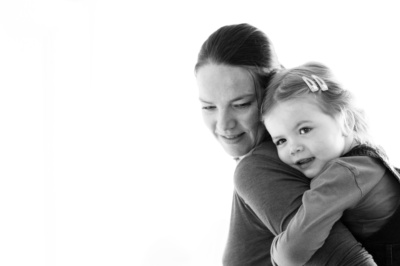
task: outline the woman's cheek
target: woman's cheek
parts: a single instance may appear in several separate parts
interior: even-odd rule
[[[214,132],[215,122],[213,122],[214,120],[212,114],[205,112],[203,112],[202,117],[203,115],[203,120],[206,126],[210,131]]]
[[[252,108],[248,111],[250,112],[247,114],[246,120],[251,128],[257,128],[261,125],[260,124],[262,125],[260,118],[260,117],[259,113],[258,108]]]

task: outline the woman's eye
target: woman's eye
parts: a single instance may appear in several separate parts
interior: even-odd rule
[[[301,128],[299,131],[300,134],[305,134],[311,131],[313,129],[306,127],[305,128]]]
[[[251,102],[246,102],[248,103],[239,104],[235,104],[234,107],[241,109],[242,108],[246,108],[250,106],[251,104]]]
[[[202,109],[208,111],[214,110],[216,107],[214,106],[203,106]]]
[[[286,140],[284,139],[280,139],[276,141],[275,144],[276,146],[283,145],[281,144],[285,143]]]

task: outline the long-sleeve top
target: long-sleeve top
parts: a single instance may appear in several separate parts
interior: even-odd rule
[[[234,266],[265,266],[272,265],[270,249],[274,236],[284,231],[302,203],[302,196],[304,192],[310,189],[310,180],[300,172],[286,165],[279,160],[275,145],[270,141],[265,141],[239,162],[235,171],[234,183],[235,187],[228,240],[224,255],[223,265]],[[336,222],[323,246],[313,255],[306,265],[345,265],[349,266],[356,265],[376,265],[370,256],[355,239],[345,226],[340,222]]]
[[[389,220],[397,208],[400,197],[400,182],[379,159],[366,156],[354,156],[352,157],[342,157],[329,162],[318,176],[312,179],[310,189],[303,194],[302,205],[285,230],[274,239],[271,250],[273,260],[280,266],[291,265],[304,265],[318,249],[322,247],[333,225],[343,216],[342,220],[348,227],[355,237],[360,241],[370,236],[384,226]]]

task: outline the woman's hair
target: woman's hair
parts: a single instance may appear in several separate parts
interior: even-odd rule
[[[211,63],[231,66],[236,67],[241,67],[247,70],[253,78],[256,90],[256,95],[260,105],[263,98],[265,89],[269,81],[270,77],[271,71],[281,68],[272,45],[266,35],[255,27],[248,24],[238,24],[234,25],[223,26],[209,36],[209,37],[203,44],[198,55],[198,59],[195,68],[195,73],[203,66]]]
[[[271,111],[277,103],[297,98],[301,98],[307,95],[311,95],[316,98],[322,111],[328,115],[334,117],[343,116],[345,123],[346,131],[349,132],[353,131],[355,139],[359,144],[365,144],[374,146],[368,132],[368,126],[363,111],[359,109],[355,106],[352,94],[348,91],[343,89],[341,85],[335,81],[333,74],[327,67],[319,63],[311,62],[292,69],[283,70],[275,74],[268,86],[266,96],[263,101],[261,109],[261,116],[263,121],[266,114]],[[317,86],[318,91],[312,92],[303,77],[307,78]],[[318,85],[318,77],[327,85],[328,90],[322,90],[320,85]],[[317,77],[316,79],[312,75]]]

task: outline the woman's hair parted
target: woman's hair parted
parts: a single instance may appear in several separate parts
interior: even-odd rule
[[[312,62],[294,68],[282,70],[274,75],[267,88],[267,92],[262,104],[261,111],[262,121],[265,117],[273,108],[277,103],[289,100],[303,97],[307,95],[311,95],[316,98],[322,111],[327,114],[333,117],[342,116],[345,122],[346,132],[353,132],[355,140],[360,144],[365,144],[374,146],[368,131],[368,125],[363,111],[355,106],[353,95],[342,87],[335,79],[329,68],[319,63]],[[312,74],[319,77],[326,83],[328,90],[323,91],[320,89],[313,93],[304,80],[303,77],[313,80]]]
[[[203,66],[211,63],[243,68],[247,70],[253,78],[256,90],[257,98],[260,106],[263,98],[265,89],[269,82],[271,71],[281,68],[274,50],[272,44],[264,33],[255,27],[245,23],[225,26],[220,28],[209,36],[209,37],[203,44],[198,55],[198,59],[195,68],[195,73]]]

